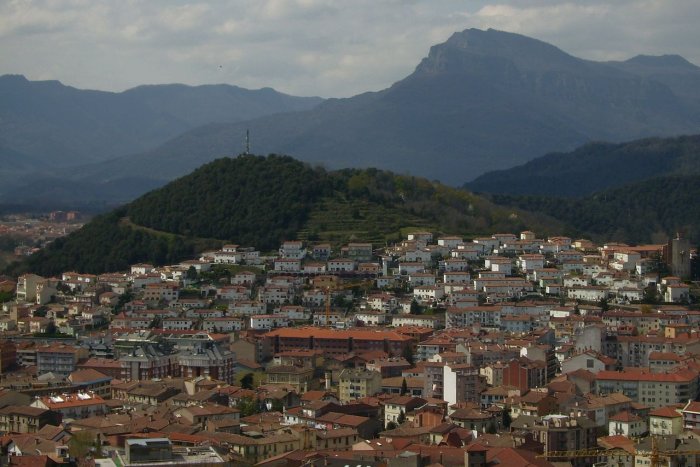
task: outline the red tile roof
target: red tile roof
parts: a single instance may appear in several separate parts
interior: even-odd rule
[[[314,327],[301,327],[297,328],[280,328],[269,332],[265,335],[270,337],[293,338],[331,339],[342,340],[351,338],[354,340],[379,340],[402,341],[408,341],[412,339],[389,329],[366,331],[368,330],[339,330],[325,329]]]
[[[650,416],[666,418],[678,418],[683,416],[679,412],[674,409],[670,407],[664,407],[657,409],[650,412]]]

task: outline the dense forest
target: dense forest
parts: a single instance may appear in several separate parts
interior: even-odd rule
[[[29,271],[44,275],[56,274],[66,270],[95,273],[127,269],[129,264],[146,261],[156,264],[174,263],[204,249],[215,248],[228,241],[266,251],[276,249],[283,240],[329,241],[337,246],[350,241],[369,241],[378,246],[398,240],[409,228],[467,236],[489,234],[496,230],[511,231],[530,229],[542,234],[562,232],[564,225],[550,218],[496,205],[481,197],[417,177],[401,175],[375,169],[350,169],[332,172],[305,164],[290,157],[274,155],[266,157],[246,155],[235,158],[219,159],[203,166],[192,173],[145,195],[126,206],[97,217],[78,231],[55,242],[44,250],[21,263],[15,263],[6,271],[13,274]]]
[[[162,231],[183,235],[230,240],[240,244],[253,245],[264,250],[276,249],[282,240],[294,237],[304,223],[313,204],[330,189],[325,170],[314,169],[289,157],[273,155],[267,158],[256,156],[241,156],[235,159],[219,159],[161,188],[142,196],[127,208],[127,214],[133,223]]]
[[[579,199],[573,199],[538,196],[494,195],[492,199],[498,203],[549,215],[575,228],[582,235],[592,235],[602,240],[610,240],[639,243],[644,242],[665,242],[678,231],[696,243],[700,242],[700,175],[661,177],[602,192]]]
[[[630,183],[665,175],[681,175],[700,174],[700,135],[669,138],[653,138],[638,140],[626,143],[590,143],[568,153],[553,153],[535,159],[523,165],[505,170],[489,172],[466,184],[467,188],[474,191],[503,194],[524,194],[575,197],[590,195],[599,191],[618,187]]]

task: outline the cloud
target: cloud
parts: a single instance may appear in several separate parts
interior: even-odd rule
[[[513,0],[464,2],[459,0],[405,1],[395,0],[239,0],[235,1],[219,0],[7,0],[0,3],[0,73],[23,73],[31,79],[57,79],[77,87],[119,90],[140,84],[176,82],[196,84],[225,82],[251,88],[269,86],[291,94],[341,97],[384,88],[410,73],[433,45],[447,39],[453,32],[472,27],[493,28],[530,35],[553,44],[574,55],[597,60],[620,59],[639,54],[679,53],[695,63],[700,63],[700,53],[694,45],[700,42],[699,24],[700,14],[696,0],[632,0],[600,1]]]

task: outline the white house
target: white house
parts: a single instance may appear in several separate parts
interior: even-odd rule
[[[405,251],[402,261],[407,262],[411,262],[430,263],[432,255],[430,251],[425,250],[421,249],[415,249],[411,250]]]
[[[453,249],[450,254],[451,258],[473,261],[478,260],[480,256],[482,251],[481,246],[475,247],[477,246],[466,244],[461,248]]]
[[[274,312],[274,314],[284,315],[290,320],[308,320],[310,317],[310,312],[305,308],[301,306],[293,305],[286,305],[288,306],[283,306]]]
[[[413,286],[419,286],[428,285],[430,286],[435,285],[436,281],[435,275],[430,273],[425,273],[417,272],[409,275],[409,283]]]
[[[250,291],[247,287],[239,286],[232,286],[223,286],[217,289],[216,295],[218,299],[238,301],[250,299]]]
[[[446,272],[458,272],[469,271],[469,261],[464,259],[456,258],[449,258],[440,263],[442,267]]]
[[[265,310],[265,304],[258,301],[245,300],[243,301],[238,301],[229,305],[228,310],[229,314],[244,315],[263,314]]]
[[[440,286],[419,286],[414,288],[413,293],[416,300],[423,302],[433,302],[441,300],[445,295],[444,288]]]
[[[215,264],[240,264],[243,257],[243,253],[232,251],[227,251],[218,251],[213,254]]]
[[[194,328],[194,319],[188,318],[166,318],[162,320],[162,328],[165,330],[188,330]]]
[[[255,330],[268,330],[277,328],[282,327],[289,327],[289,320],[285,315],[268,314],[264,315],[254,315],[250,317],[250,329]]]
[[[471,279],[471,274],[467,271],[453,271],[451,272],[445,272],[443,275],[443,282],[446,284],[469,284]]]
[[[440,324],[439,317],[427,315],[423,316],[421,315],[401,314],[403,315],[396,315],[392,316],[391,324],[395,327],[411,326],[420,327],[437,328]]]
[[[351,272],[355,270],[356,264],[354,260],[350,259],[335,259],[327,261],[327,270],[330,272]]]
[[[301,260],[296,258],[279,258],[274,261],[274,270],[281,272],[301,272]]]
[[[399,273],[402,275],[408,275],[426,271],[425,270],[425,265],[421,262],[399,262]]]
[[[566,290],[568,298],[581,300],[588,301],[599,301],[608,297],[608,288],[604,287],[596,286],[582,286],[580,287],[573,287]]]
[[[648,431],[647,422],[638,416],[627,411],[623,411],[609,417],[608,430],[610,436],[621,435],[630,438],[643,436],[642,435]]]
[[[202,326],[203,330],[210,332],[230,332],[239,331],[243,329],[245,325],[244,321],[242,319],[233,317],[216,317],[214,318],[208,318],[203,321]]]
[[[544,268],[544,256],[540,254],[528,254],[524,255],[520,255],[518,258],[518,266],[522,271],[531,272],[535,270]]]
[[[682,284],[673,284],[667,286],[664,295],[664,300],[667,302],[673,302],[677,303],[680,302],[687,301],[689,296],[689,286]]]
[[[448,247],[446,248],[452,249],[456,248],[464,243],[463,238],[456,236],[445,236],[438,238],[437,245]]]
[[[303,242],[299,241],[284,241],[281,246],[279,252],[280,256],[283,258],[297,259],[301,260],[305,257],[307,252],[303,245]]]
[[[375,312],[369,311],[367,312],[359,312],[355,314],[355,320],[364,324],[368,326],[378,326],[386,324],[387,314],[383,312]]]
[[[259,300],[266,304],[281,304],[288,301],[292,298],[292,291],[290,287],[276,286],[264,286],[259,291]]]
[[[237,273],[231,277],[230,281],[231,285],[250,286],[254,284],[256,277],[255,273],[248,271],[244,271]]]
[[[155,267],[151,264],[145,263],[138,263],[140,264],[135,264],[131,266],[130,270],[132,275],[142,275],[147,274],[153,271]]]

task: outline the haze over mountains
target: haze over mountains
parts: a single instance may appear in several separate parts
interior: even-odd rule
[[[576,58],[547,43],[516,34],[471,29],[455,34],[442,44],[436,45],[409,76],[386,89],[343,99],[329,99],[316,106],[313,100],[293,100],[308,110],[271,114],[235,123],[212,123],[189,130],[151,150],[104,161],[109,155],[90,155],[90,164],[59,174],[61,179],[41,183],[53,196],[110,198],[123,187],[122,198],[133,196],[190,171],[213,158],[240,153],[246,129],[250,129],[255,153],[284,153],[331,168],[348,167],[375,167],[416,174],[458,186],[488,171],[513,167],[549,152],[571,150],[589,141],[624,141],[644,137],[698,133],[700,128],[700,68],[677,56],[639,56],[624,62],[595,62]],[[148,144],[167,132],[153,122],[152,113],[144,112],[143,119],[153,124],[142,138],[124,145]],[[0,148],[7,148],[7,159],[29,152],[19,144],[10,145],[0,137]],[[129,132],[128,127],[119,126],[128,115],[118,113],[111,118],[116,131]],[[43,194],[35,186],[15,189],[15,194]],[[167,131],[176,131],[169,119],[158,113]],[[112,191],[100,193],[104,186],[111,187]],[[201,104],[202,115],[207,105]]]
[[[672,138],[653,138],[638,140],[627,143],[590,143],[568,153],[551,153],[510,169],[489,172],[466,184],[465,188],[478,192],[519,195],[565,196],[572,197],[589,195],[599,191],[631,183],[669,175],[700,175],[700,135],[691,135]]]
[[[58,169],[108,160],[120,156],[137,153],[159,145],[181,133],[212,122],[235,122],[273,113],[303,110],[317,105],[322,99],[315,97],[306,98],[289,96],[270,89],[250,90],[228,85],[187,86],[178,84],[141,86],[118,93],[75,89],[55,81],[30,81],[19,75],[0,76],[0,159],[3,169],[0,179],[4,184],[15,182],[23,175],[30,174],[32,183],[25,192],[18,190],[16,199],[30,193],[39,173],[48,176],[55,175]],[[72,167],[65,173],[58,171],[59,178],[52,178],[51,185],[45,185],[44,196],[49,199],[57,194],[65,196],[65,191],[57,188],[70,186],[74,183],[63,183],[73,171]],[[119,195],[119,189],[114,190],[87,180],[82,182],[82,196],[87,186],[109,198]],[[144,183],[141,193],[149,188],[147,180],[141,180],[138,184]],[[3,198],[14,196],[14,191],[3,193]],[[141,176],[138,170],[129,176]]]

